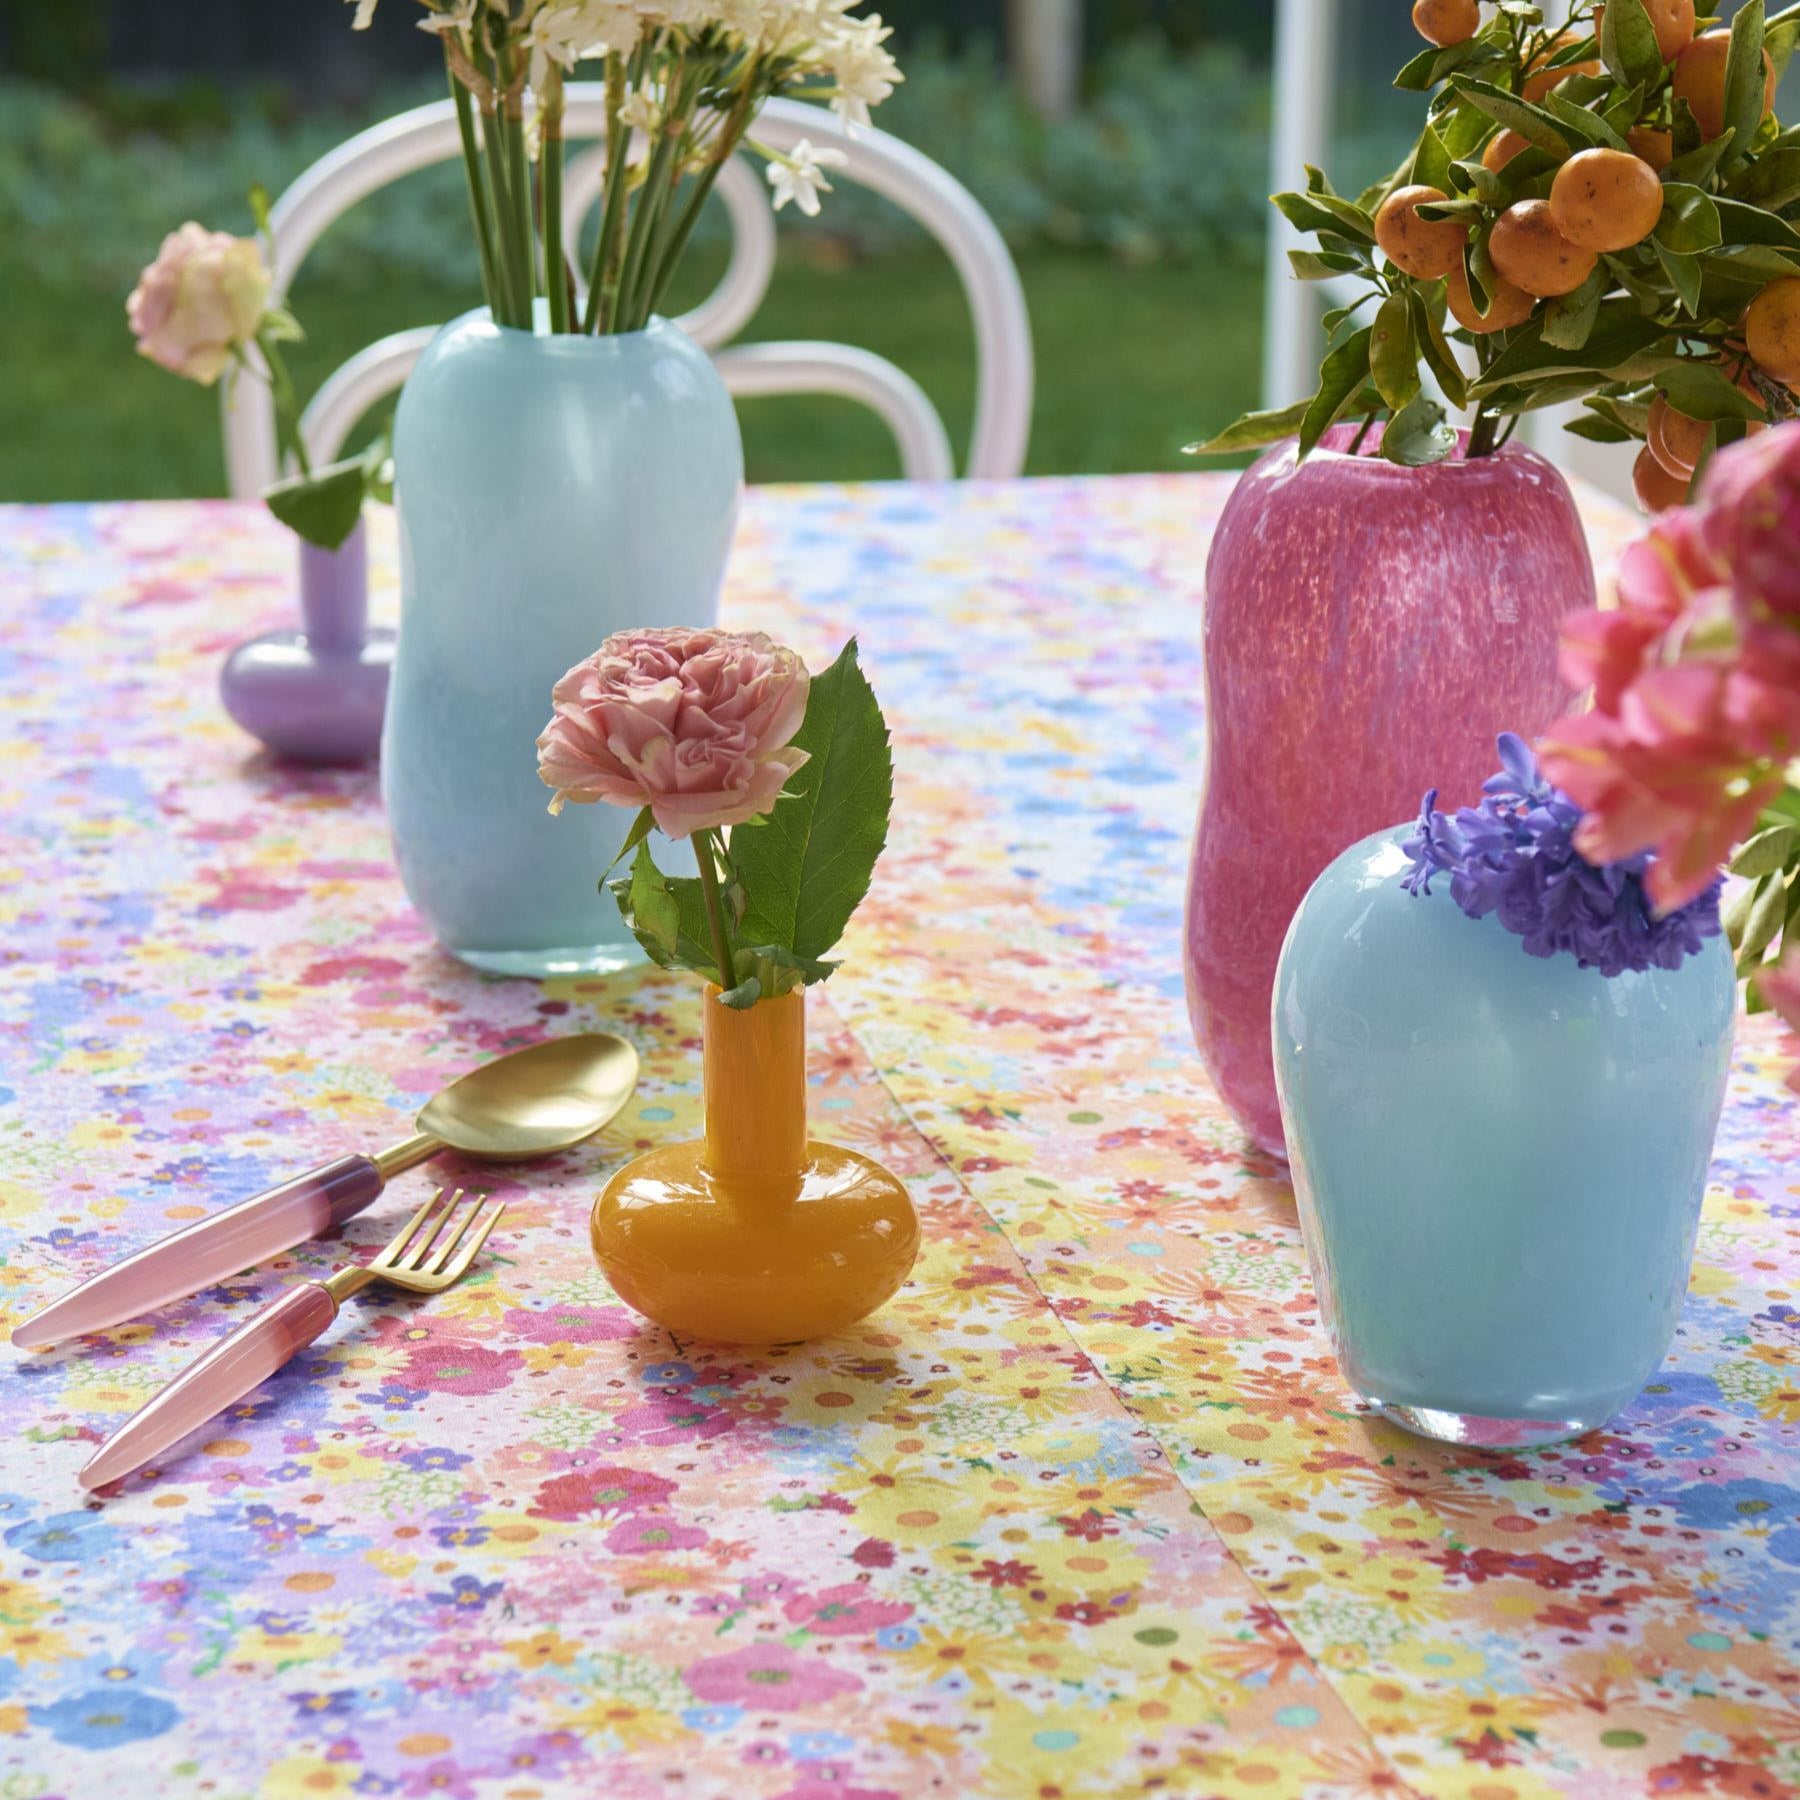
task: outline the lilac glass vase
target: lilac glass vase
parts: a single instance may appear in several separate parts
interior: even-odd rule
[[[1417,808],[1423,791],[1436,786],[1447,809],[1477,799],[1500,730],[1535,738],[1574,698],[1556,673],[1558,626],[1565,614],[1594,604],[1592,563],[1572,493],[1552,464],[1521,446],[1476,458],[1411,469],[1380,459],[1373,432],[1360,455],[1346,453],[1354,428],[1337,426],[1302,464],[1291,441],[1272,448],[1237,483],[1217,526],[1206,570],[1204,783],[1190,869],[1185,935],[1188,1008],[1201,1055],[1218,1092],[1258,1147],[1285,1155],[1271,1050],[1270,1007],[1276,964],[1288,923],[1313,880],[1346,847]]]
[[[373,759],[378,752],[396,634],[367,624],[367,547],[361,520],[335,551],[297,539],[300,577],[300,628],[271,632],[238,645],[229,655],[219,676],[222,702],[234,721],[280,757],[313,764],[349,764]]]

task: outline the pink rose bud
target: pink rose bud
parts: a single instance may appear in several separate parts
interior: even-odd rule
[[[1708,463],[1700,497],[1701,528],[1708,548],[1731,572],[1739,607],[1749,621],[1774,614],[1800,626],[1800,421],[1792,421],[1725,447]]]
[[[651,808],[657,825],[670,838],[741,823],[772,810],[787,778],[808,761],[808,753],[790,746],[804,718],[810,676],[798,656],[761,633],[649,628],[615,634],[591,657],[568,671],[553,689],[554,716],[538,741],[540,779],[555,791],[552,813],[569,800]]]
[[[171,371],[207,386],[214,383],[231,359],[234,348],[254,338],[264,313],[272,280],[256,241],[207,230],[191,220],[165,238],[155,261],[144,270],[127,303],[128,320],[142,354]]]

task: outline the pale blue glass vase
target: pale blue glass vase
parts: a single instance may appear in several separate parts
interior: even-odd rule
[[[484,309],[452,321],[431,342],[403,388],[393,433],[402,581],[401,628],[382,740],[382,783],[398,865],[409,896],[442,944],[466,962],[494,973],[533,975],[614,969],[642,955],[597,881],[618,850],[633,815],[608,805],[571,807],[553,819],[536,772],[535,740],[550,718],[553,683],[614,631],[636,626],[711,625],[733,536],[744,465],[735,409],[709,358],[675,325],[658,319],[640,333],[592,337],[498,328]]]
[[[1735,972],[1722,937],[1676,968],[1604,977],[1565,953],[1537,959],[1493,917],[1469,919],[1449,896],[1447,877],[1421,897],[1403,891],[1405,827],[1372,836],[1340,855],[1311,887],[1292,922],[1277,970],[1272,1019],[1278,1091],[1305,1246],[1337,1360],[1350,1388],[1388,1417],[1431,1438],[1496,1448],[1559,1441],[1601,1425],[1638,1393],[1669,1349],[1682,1303],[1729,1065],[1735,1009]]]

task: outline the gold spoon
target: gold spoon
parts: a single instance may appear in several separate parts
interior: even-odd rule
[[[602,1033],[559,1038],[509,1053],[458,1078],[432,1098],[417,1115],[418,1132],[371,1156],[346,1156],[198,1221],[86,1280],[14,1329],[11,1341],[23,1349],[39,1349],[71,1336],[104,1329],[197,1291],[340,1224],[373,1203],[393,1177],[449,1149],[479,1161],[529,1160],[569,1149],[597,1133],[618,1113],[635,1088],[639,1062],[633,1046],[614,1034]]]

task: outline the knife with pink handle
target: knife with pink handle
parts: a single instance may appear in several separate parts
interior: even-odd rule
[[[453,1234],[444,1235],[464,1196],[460,1188],[446,1203],[439,1188],[370,1264],[342,1269],[323,1282],[307,1282],[290,1289],[193,1361],[109,1439],[78,1474],[85,1488],[100,1488],[139,1468],[257,1387],[333,1324],[343,1300],[378,1279],[412,1293],[435,1294],[452,1285],[466,1272],[504,1210],[503,1201],[486,1210],[486,1196],[477,1196],[472,1208],[462,1211]]]
[[[418,1114],[416,1134],[372,1156],[350,1155],[189,1225],[86,1280],[15,1328],[11,1340],[18,1348],[40,1349],[72,1336],[99,1331],[186,1296],[342,1224],[372,1203],[394,1176],[448,1149],[482,1161],[523,1160],[555,1154],[596,1134],[616,1115],[635,1087],[639,1059],[630,1044],[611,1033],[557,1038],[514,1051],[464,1075],[434,1096]]]

